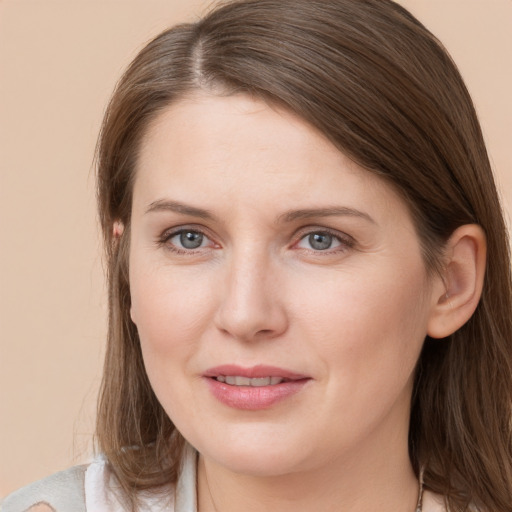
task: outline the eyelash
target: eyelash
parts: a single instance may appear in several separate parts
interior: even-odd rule
[[[194,227],[182,227],[172,230],[167,230],[158,238],[157,243],[160,246],[164,247],[168,250],[174,253],[178,254],[189,255],[194,254],[204,247],[200,247],[196,249],[184,249],[170,243],[170,240],[176,236],[185,233],[196,233],[202,236],[208,240],[211,238],[206,234],[204,230]]]
[[[299,249],[315,255],[329,255],[341,253],[355,246],[355,240],[351,237],[347,235],[343,235],[336,231],[324,227],[320,228],[311,227],[300,231],[297,235],[298,239],[293,243],[292,247],[296,247],[303,240],[312,235],[327,235],[331,237],[340,244],[333,249],[329,248],[322,250],[309,249],[305,248]],[[194,227],[180,227],[180,228],[166,231],[157,239],[157,244],[176,254],[189,255],[193,255],[205,248],[199,247],[195,249],[184,249],[170,243],[171,239],[184,233],[195,233],[202,236],[211,242],[211,239],[203,229]]]
[[[350,236],[328,228],[322,227],[310,227],[302,230],[298,233],[298,240],[293,245],[293,247],[297,246],[303,240],[312,235],[328,235],[338,242],[340,244],[334,248],[330,248],[323,250],[319,250],[302,248],[302,250],[306,251],[311,254],[318,255],[330,255],[342,253],[355,246],[355,240]]]

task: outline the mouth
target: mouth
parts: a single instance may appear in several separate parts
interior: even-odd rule
[[[203,375],[209,384],[210,390],[214,397],[225,405],[235,409],[252,410],[267,409],[300,392],[312,378],[306,375],[300,374],[281,368],[262,365],[246,368],[234,365],[224,365],[209,369]]]
[[[250,378],[242,376],[236,376],[220,375],[213,378],[219,382],[225,383],[231,386],[249,386],[254,387],[273,386],[283,383],[291,380],[280,377],[266,377]]]
[[[244,367],[236,365],[228,364],[211,368],[204,373],[203,376],[217,380],[219,382],[234,386],[250,386],[255,387],[272,386],[287,382],[301,380],[311,378],[306,375],[297,373],[284,368],[266,365],[258,365],[250,367]]]

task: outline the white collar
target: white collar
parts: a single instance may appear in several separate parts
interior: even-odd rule
[[[196,488],[197,452],[191,446],[187,444],[184,451],[183,461],[176,486],[167,486],[157,493],[146,491],[140,492],[140,512],[197,512]],[[116,491],[119,487],[117,480],[110,470],[105,457],[100,455],[87,468],[84,482],[86,506],[87,512],[125,512],[129,509]]]

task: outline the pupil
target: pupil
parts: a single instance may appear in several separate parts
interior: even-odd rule
[[[332,242],[332,236],[328,234],[324,233],[317,233],[309,235],[309,240],[311,247],[317,250],[326,250],[331,246]]]
[[[203,240],[203,236],[201,233],[193,232],[182,232],[180,235],[180,241],[183,247],[189,249],[193,249],[197,248],[201,246]]]

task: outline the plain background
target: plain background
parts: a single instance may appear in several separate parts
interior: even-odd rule
[[[100,379],[106,326],[106,302],[102,271],[102,254],[95,209],[93,154],[101,118],[111,90],[126,65],[152,36],[178,21],[194,20],[214,2],[202,0],[101,0],[0,0],[0,497],[22,485],[69,466],[91,459],[95,404]],[[506,209],[512,211],[512,164],[511,147],[512,119],[512,0],[399,0],[442,40],[459,66],[476,104]]]

